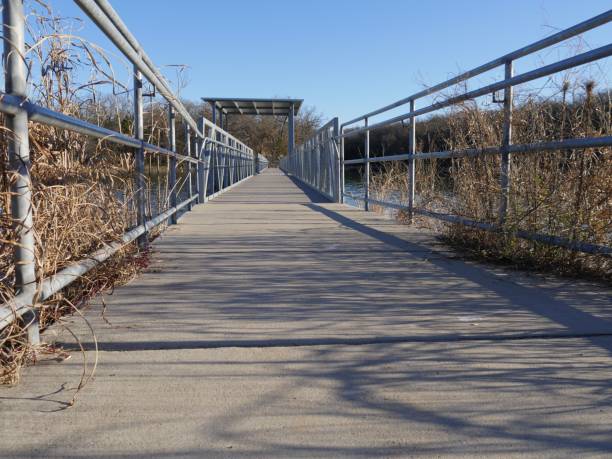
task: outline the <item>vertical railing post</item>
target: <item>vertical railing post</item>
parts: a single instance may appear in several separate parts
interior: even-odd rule
[[[219,157],[219,161],[217,166],[219,174],[219,193],[223,190],[225,186],[226,161],[226,157],[225,144],[220,145],[219,152],[220,153]],[[222,140],[225,142],[225,139]]]
[[[330,141],[331,137],[331,131],[329,128],[325,130],[324,137],[324,144],[326,155],[327,165],[327,174],[325,182],[328,192],[335,202],[335,157],[332,145]]]
[[[31,293],[33,299],[36,292],[35,247],[33,221],[32,188],[30,173],[30,156],[28,122],[28,116],[26,110],[19,110],[16,114],[5,114],[6,126],[9,132],[8,147],[11,200],[11,216],[17,242],[14,246],[15,293]],[[27,96],[27,72],[25,58],[25,19],[22,0],[3,0],[3,20],[5,79],[5,94],[17,96],[26,100]],[[29,344],[40,345],[39,325],[36,313],[32,312],[22,316],[27,325]]]
[[[200,136],[197,132],[194,136],[194,149],[193,156],[197,161],[194,167],[195,171],[194,188],[194,196],[198,196],[195,201],[196,204],[200,203],[200,179],[199,175],[200,167],[200,159],[201,149]]]
[[[191,159],[192,154],[191,141],[191,129],[189,125],[185,123],[185,148],[186,146],[185,155]],[[191,160],[186,162],[187,171],[188,191],[188,196],[190,200],[193,195],[192,172],[192,164]],[[192,201],[187,206],[187,211],[192,211]]]
[[[308,148],[309,164],[308,183],[314,186],[314,180],[316,167],[315,146],[315,142],[313,138],[308,141]]]
[[[203,204],[205,201],[206,195],[206,191],[205,168],[206,155],[205,146],[205,122],[204,117],[200,118],[198,126],[200,131],[204,137],[199,137],[199,142],[197,146],[197,156],[198,160],[197,169],[197,183],[198,199],[198,203]]]
[[[208,172],[211,178],[211,195],[215,195],[216,183],[216,175],[217,153],[217,144],[215,143],[211,145],[211,149],[209,165],[209,170]]]
[[[169,176],[170,202],[170,207],[177,207],[177,189],[176,191],[177,183],[177,169],[176,146],[176,116],[172,105],[169,105],[169,131],[168,135],[169,145],[169,149],[174,153],[170,158]],[[177,215],[175,212],[169,219],[169,224],[177,224]]]
[[[228,187],[232,185],[232,174],[233,166],[232,161],[233,157],[231,143],[231,139],[227,139],[226,153],[227,157],[226,162],[226,168],[227,174],[226,183],[226,187]]]
[[[504,115],[503,134],[501,151],[500,178],[500,194],[499,217],[499,225],[503,226],[506,222],[510,188],[510,160],[509,147],[512,141],[512,123],[513,101],[513,88],[511,85],[504,88]],[[510,60],[505,63],[505,79],[507,80],[513,77],[513,62]]]
[[[408,219],[410,224],[412,224],[414,219],[414,209],[415,189],[416,191],[415,182],[416,175],[415,172],[415,158],[411,157],[409,160],[408,183],[408,187],[407,191],[408,197],[408,206],[409,212]],[[411,116],[410,121],[410,126],[408,146],[408,153],[411,155],[415,155],[416,147],[416,117]],[[410,99],[410,113],[414,112],[415,106],[415,101]]]
[[[370,156],[370,132],[368,128],[368,118],[366,117],[364,121],[366,129],[365,134],[365,210],[368,211],[370,210],[369,202],[370,196],[370,164],[369,160]]]
[[[229,172],[230,170],[229,184],[230,186],[234,184],[235,182],[236,159],[235,151],[234,149],[235,145],[233,140],[231,138],[229,141],[230,167]]]
[[[137,225],[142,225],[146,222],[145,187],[144,150],[143,146],[144,138],[143,103],[143,91],[142,74],[135,65],[133,69],[134,75],[133,83],[134,85],[134,132],[135,136],[141,143],[140,147],[135,150],[135,166],[134,177],[136,189],[136,199]],[[148,240],[148,235],[146,231],[138,238],[138,244],[140,248],[144,248],[147,244]]]
[[[336,168],[335,175],[335,200],[338,204],[342,202],[341,175],[341,171],[340,168],[342,167],[340,155],[340,149],[338,145],[337,137],[339,133],[339,122],[338,118],[335,118],[333,126],[333,131],[331,140],[332,144],[332,151],[334,155],[335,159],[335,164]]]
[[[217,161],[216,165],[217,179],[217,184],[218,192],[222,191],[224,184],[224,179],[223,175],[224,167],[224,146],[219,143],[217,151]]]
[[[321,133],[318,133],[315,140],[316,144],[317,157],[316,170],[316,175],[315,179],[316,183],[316,187],[320,192],[322,189],[322,175],[323,171],[322,164],[322,159],[323,151],[321,139]]]
[[[344,197],[345,199],[345,139],[343,135],[344,133],[344,127],[341,127],[340,132],[341,137],[340,140],[340,175],[339,173],[340,179],[340,200],[339,202],[343,204],[345,202]]]
[[[220,154],[218,167],[220,172],[219,179],[219,191],[221,192],[225,187],[226,182],[225,178],[226,172],[226,150],[224,144],[220,146]],[[225,138],[224,141],[225,143]]]

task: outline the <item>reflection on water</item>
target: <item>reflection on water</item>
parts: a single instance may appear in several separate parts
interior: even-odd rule
[[[363,182],[356,180],[348,180],[347,177],[345,184],[345,193],[364,198],[365,196],[365,187]],[[377,196],[375,192],[370,189],[370,198],[397,204],[403,204],[400,191],[391,191],[386,193],[385,196]],[[365,208],[364,201],[354,199],[346,195],[345,200],[345,204],[363,209]],[[392,217],[397,214],[397,209],[385,208],[384,210],[384,214]]]

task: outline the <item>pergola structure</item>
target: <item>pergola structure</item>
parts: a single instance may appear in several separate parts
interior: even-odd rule
[[[275,98],[271,99],[253,98],[202,98],[202,100],[210,104],[212,108],[212,120],[215,124],[219,124],[222,129],[225,129],[228,115],[278,116],[286,116],[288,119],[288,154],[292,152],[295,146],[295,129],[294,118],[299,111],[303,102],[303,99],[279,99]],[[217,116],[219,119],[219,123],[217,123]]]

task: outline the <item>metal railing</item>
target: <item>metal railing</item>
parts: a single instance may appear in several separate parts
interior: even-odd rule
[[[612,56],[612,43],[518,75],[514,75],[513,62],[518,59],[544,49],[612,21],[612,9],[602,14],[527,46],[505,55],[441,83],[344,123],[340,126],[340,133],[336,138],[340,145],[340,201],[347,197],[364,202],[366,210],[370,209],[370,204],[407,211],[411,222],[414,214],[488,231],[509,233],[517,237],[587,253],[612,255],[611,247],[549,235],[507,228],[506,222],[510,185],[510,155],[548,151],[608,147],[612,145],[612,136],[574,138],[530,144],[512,144],[513,87],[525,83],[585,64]],[[432,211],[415,206],[415,161],[436,158],[453,158],[476,157],[484,155],[500,155],[500,197],[497,224],[476,221],[456,215]],[[503,109],[503,132],[501,145],[484,148],[428,152],[417,152],[415,143],[417,117],[492,93],[504,90]],[[407,204],[371,199],[370,194],[370,164],[387,161],[408,161],[408,177]],[[408,140],[408,153],[384,156],[370,157],[370,131],[406,121],[410,120]],[[504,79],[421,108],[416,108],[417,101],[498,67],[504,67]],[[312,157],[317,155],[316,142],[308,141],[297,149],[302,153],[283,160],[289,173],[310,184],[320,183],[321,178],[311,176],[322,171],[311,169]],[[351,165],[364,165],[364,197],[345,192],[345,167]],[[345,160],[345,138],[365,133],[364,158]],[[407,104],[410,109],[405,113],[374,124],[368,123],[371,118]],[[349,126],[362,121],[364,126],[350,129]]]
[[[135,136],[129,136],[37,105],[28,100],[25,37],[25,20],[22,0],[3,0],[3,29],[5,76],[5,93],[0,92],[0,111],[5,114],[7,128],[12,134],[8,140],[9,172],[11,179],[11,217],[14,223],[17,241],[14,251],[15,285],[15,297],[0,307],[0,331],[21,316],[28,326],[29,339],[33,344],[39,341],[39,328],[33,305],[43,301],[62,289],[114,254],[125,245],[136,240],[145,245],[150,230],[164,222],[176,223],[177,213],[185,208],[189,210],[194,202],[203,203],[256,173],[267,166],[267,159],[261,155],[257,165],[252,149],[202,116],[197,123],[191,116],[129,30],[106,0],[75,0],[76,4],[85,12],[133,65],[134,73],[134,106]],[[33,228],[32,182],[30,176],[30,150],[28,140],[28,122],[35,122],[85,135],[134,149],[137,226],[125,233],[119,241],[110,244],[45,279],[37,279],[35,271],[35,242]],[[143,132],[143,76],[168,103],[169,123],[169,145],[162,147],[145,142]],[[169,159],[169,207],[147,221],[145,186],[145,155],[166,155]],[[181,202],[177,202],[177,161],[187,164],[188,197]],[[181,116],[186,126],[186,154],[178,154],[176,142],[176,114]]]
[[[339,202],[341,197],[340,176],[340,156],[336,139],[339,133],[339,123],[338,118],[334,118],[317,130],[313,136],[297,147],[288,155],[281,159],[280,164],[281,170],[294,176],[321,193],[332,201]]]

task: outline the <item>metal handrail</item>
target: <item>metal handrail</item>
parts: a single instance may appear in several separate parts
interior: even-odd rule
[[[370,204],[407,211],[411,223],[415,214],[489,231],[504,232],[517,237],[588,253],[612,255],[612,248],[583,241],[577,241],[550,235],[536,234],[507,226],[506,221],[510,185],[509,164],[511,154],[524,154],[545,151],[607,147],[612,145],[612,136],[575,138],[526,144],[512,144],[512,132],[513,90],[514,86],[535,80],[568,69],[612,56],[612,43],[515,76],[513,72],[513,62],[517,59],[529,55],[612,21],[612,9],[599,15],[519,49],[429,88],[343,123],[335,138],[340,158],[339,176],[337,180],[341,202],[348,197],[364,202],[367,211]],[[415,207],[415,161],[436,158],[475,157],[493,154],[501,154],[500,181],[501,191],[498,222],[496,224],[474,221],[460,216],[431,211]],[[504,90],[503,110],[504,118],[502,141],[500,145],[483,148],[427,152],[416,152],[416,121],[417,117],[484,95],[494,93],[499,90]],[[408,205],[371,199],[369,190],[370,164],[389,161],[408,161]],[[409,120],[408,153],[374,157],[370,156],[370,131]],[[504,66],[504,79],[418,109],[414,108],[416,101],[500,66]],[[309,140],[297,149],[299,155],[291,154],[281,161],[287,171],[310,185],[318,183],[319,177],[313,178],[310,163],[317,153],[318,143]],[[365,197],[355,196],[345,192],[345,166],[363,164],[365,169]],[[348,160],[344,159],[345,138],[365,133],[364,157]],[[368,123],[371,118],[406,104],[410,105],[408,112],[373,124]],[[348,127],[360,121],[364,121],[364,126],[353,128]]]
[[[149,231],[165,221],[176,223],[176,214],[185,207],[189,211],[194,202],[203,203],[257,173],[256,167],[267,167],[267,159],[256,166],[253,150],[223,129],[203,117],[196,123],[124,23],[106,0],[75,0],[76,4],[89,16],[134,66],[134,95],[135,135],[131,136],[40,106],[28,100],[25,60],[25,19],[22,0],[3,0],[3,36],[6,67],[5,92],[0,92],[0,111],[6,114],[7,128],[15,134],[9,138],[9,155],[11,172],[15,179],[11,181],[11,192],[14,197],[11,210],[17,236],[14,258],[16,276],[15,295],[9,302],[0,306],[0,330],[20,317],[27,315],[29,340],[33,343],[39,343],[39,329],[33,306],[38,301],[43,301],[110,257],[125,245],[134,241],[145,242]],[[37,279],[34,269],[33,207],[29,166],[28,121],[35,122],[93,137],[134,149],[136,169],[136,194],[138,225],[123,235],[121,240],[108,245],[46,279]],[[144,156],[146,152],[168,156],[170,160],[170,207],[146,222],[144,186]],[[165,148],[144,141],[142,117],[143,102],[142,74],[169,103],[169,146]],[[189,197],[177,204],[176,186],[177,160],[188,163]],[[180,114],[187,126],[187,154],[179,154],[176,147],[175,112]],[[192,167],[197,167],[196,193],[191,188]],[[195,148],[191,154],[191,131],[195,134],[193,141]],[[208,182],[209,176],[213,178],[212,188]]]
[[[339,137],[347,137],[356,135],[362,132],[369,131],[410,119],[457,104],[464,101],[473,99],[483,95],[495,93],[496,91],[504,89],[557,73],[564,70],[612,56],[612,43],[599,48],[580,54],[558,62],[509,78],[500,81],[430,105],[426,107],[403,114],[378,123],[356,129],[352,129],[342,133]],[[412,97],[407,101],[414,102],[417,98]],[[369,118],[364,115],[361,119],[367,120]],[[612,10],[609,15],[611,21],[612,19]],[[345,127],[349,124],[346,123],[341,126]]]
[[[431,87],[427,88],[412,95],[370,112],[342,124],[342,128],[406,104],[410,102],[424,97],[448,88],[452,86],[510,62],[529,55],[605,24],[612,20],[612,9],[601,14],[533,43],[495,59],[489,62]]]
[[[338,118],[333,118],[319,129],[307,140],[281,159],[280,164],[281,170],[294,176],[313,188],[331,200],[338,203],[341,198],[340,177],[340,160],[339,151],[335,140],[338,135],[339,123]]]

